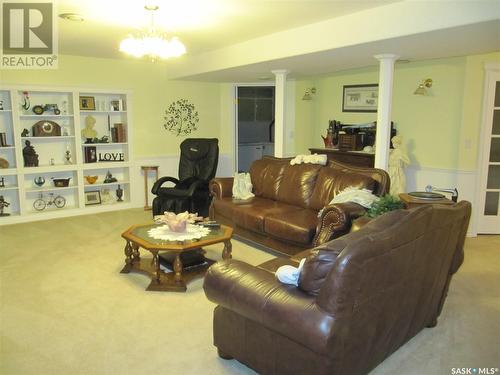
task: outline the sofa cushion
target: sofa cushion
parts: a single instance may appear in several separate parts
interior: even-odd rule
[[[273,214],[280,215],[286,217],[288,216],[290,212],[294,212],[301,209],[300,208],[263,198],[255,197],[244,204],[237,204],[233,205],[233,214],[232,219],[235,224],[249,230],[260,233],[264,233],[264,221],[267,216]]]
[[[319,173],[312,196],[311,195],[310,207],[316,210],[320,210],[325,206],[334,198],[336,194],[348,187],[352,186],[358,188],[364,188],[374,192],[377,182],[370,177],[364,175],[332,168],[328,167],[323,167]]]
[[[332,268],[337,258],[347,245],[355,243],[356,241],[365,237],[371,233],[378,233],[383,231],[398,223],[403,218],[408,215],[408,210],[395,210],[374,219],[357,231],[353,232],[322,245],[312,250],[306,260],[299,279],[299,288],[311,294],[316,295],[318,294],[324,282]]]
[[[302,244],[309,244],[311,243],[316,231],[317,220],[317,212],[309,209],[297,209],[297,210],[287,212],[285,216],[281,213],[274,213],[266,215],[264,223],[264,229],[265,233],[283,240],[289,241]]]
[[[264,159],[254,161],[252,164],[249,172],[251,177],[251,181],[254,189],[254,194],[258,197],[269,198],[267,199],[277,200],[279,188],[282,180],[285,167],[290,160],[286,159],[262,158]]]
[[[322,167],[320,165],[312,164],[307,164],[291,165],[287,164],[285,168],[278,194],[278,200],[286,203],[305,208],[309,208],[310,199],[318,176],[319,171]]]

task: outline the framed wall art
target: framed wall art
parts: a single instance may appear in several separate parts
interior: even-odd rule
[[[101,198],[100,191],[96,190],[94,191],[85,191],[84,196],[85,194],[85,205],[92,205],[101,204]]]
[[[378,100],[378,84],[365,84],[361,85],[347,85],[343,86],[343,95],[342,112],[377,112]]]
[[[95,104],[95,98],[90,96],[80,96],[79,99],[79,104],[80,110],[85,110],[87,111],[94,110],[96,109]]]

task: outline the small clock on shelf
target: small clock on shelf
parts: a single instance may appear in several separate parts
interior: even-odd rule
[[[43,121],[39,121],[33,125],[32,129],[34,138],[35,137],[54,136],[61,136],[61,126],[55,122],[53,121],[45,120],[41,120]]]

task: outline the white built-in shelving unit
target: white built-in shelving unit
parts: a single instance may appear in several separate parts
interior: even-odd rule
[[[91,213],[103,211],[130,208],[134,191],[131,176],[132,157],[131,152],[131,93],[127,91],[113,90],[95,90],[72,88],[34,87],[22,86],[8,87],[0,86],[0,100],[4,109],[0,109],[0,133],[4,133],[5,144],[0,147],[0,176],[4,186],[0,182],[0,195],[10,205],[3,210],[10,216],[0,216],[0,225],[28,221]],[[61,128],[61,136],[34,136],[32,129],[36,123],[43,120],[56,122]],[[98,138],[109,137],[109,143],[90,143],[81,135],[89,116],[93,117]],[[33,202],[40,197],[48,201],[51,195],[64,197],[66,201],[64,208],[56,208],[53,204],[40,211],[34,210]],[[39,156],[39,164],[35,167],[24,166],[23,150],[28,140]],[[33,106],[47,104],[56,104],[61,112],[56,114],[50,109],[39,115],[33,113]],[[125,130],[124,139],[113,142],[110,130],[118,123],[122,124]],[[80,109],[80,97],[93,97],[93,109]],[[86,194],[99,192],[102,203],[86,204]],[[52,178],[70,178],[69,187],[55,187]],[[95,147],[97,161],[91,162],[84,156],[90,147]],[[111,155],[123,155],[123,161],[105,161]],[[116,178],[116,182],[104,183],[108,171]],[[119,184],[123,192],[123,201],[118,202],[116,193]],[[84,176],[99,176],[94,184],[88,183]],[[45,183],[40,187],[33,182],[39,177],[45,178]],[[65,156],[68,149],[72,156],[72,164],[67,163]],[[24,105],[25,91],[29,95],[29,108]],[[119,109],[113,110],[112,102],[121,104]]]

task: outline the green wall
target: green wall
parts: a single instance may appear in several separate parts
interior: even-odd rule
[[[399,133],[403,135],[413,164],[422,167],[468,170],[473,170],[476,166],[478,139],[481,123],[482,101],[484,78],[484,62],[500,62],[500,52],[488,54],[396,64],[394,76],[393,107],[392,116]],[[339,72],[323,76],[312,77],[307,81],[299,81],[296,85],[304,87],[311,85],[317,88],[316,97],[311,101],[301,101],[304,90],[297,90],[296,103],[296,133],[301,134],[312,127],[315,132],[309,137],[295,137],[297,153],[306,153],[309,146],[322,146],[321,134],[325,134],[329,119],[335,119],[347,123],[360,123],[376,120],[376,113],[342,113],[342,86],[350,84],[378,83],[378,67]],[[419,83],[426,78],[432,78],[434,82],[428,96],[412,95]]]
[[[166,67],[160,63],[150,63],[133,59],[120,60],[61,55],[59,61],[59,70],[0,70],[0,83],[8,85],[31,85],[82,87],[109,89],[128,89],[133,91],[133,126],[132,130],[134,139],[133,148],[136,157],[153,157],[178,154],[179,143],[184,139],[168,132],[163,127],[163,112],[172,101],[182,98],[187,99],[194,103],[199,113],[200,121],[198,130],[190,135],[197,137],[218,137],[220,132],[220,84],[183,81],[170,81],[166,79]]]

